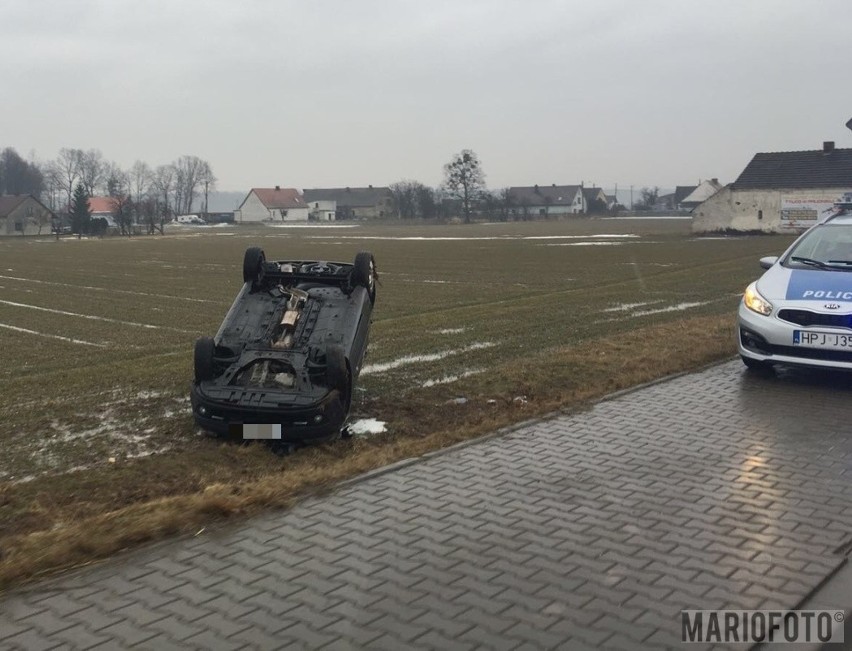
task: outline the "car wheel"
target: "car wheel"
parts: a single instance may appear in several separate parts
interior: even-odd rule
[[[214,353],[215,347],[214,340],[209,337],[203,337],[196,340],[194,354],[194,370],[196,382],[201,382],[213,379],[215,377],[214,366]]]
[[[355,286],[361,286],[367,289],[371,302],[375,301],[376,290],[375,283],[376,279],[375,264],[374,256],[369,252],[364,251],[357,254],[354,261],[353,278],[351,283]]]
[[[260,283],[264,274],[265,255],[263,250],[258,247],[250,247],[244,252],[243,277],[244,282],[248,282],[254,285]]]
[[[756,373],[767,374],[771,373],[773,370],[772,364],[764,361],[758,360],[742,355],[741,358],[748,370]]]

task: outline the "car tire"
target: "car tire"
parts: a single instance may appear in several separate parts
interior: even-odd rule
[[[251,247],[245,250],[243,268],[243,278],[244,282],[249,283],[253,286],[260,283],[264,275],[264,267],[266,259],[264,251],[259,247]]]
[[[375,301],[376,291],[375,282],[376,284],[375,262],[374,256],[370,252],[364,251],[358,253],[355,258],[352,281],[352,285],[356,287],[361,286],[367,290],[371,302]]]
[[[773,372],[773,367],[771,363],[755,359],[742,355],[741,354],[741,359],[749,371],[762,374],[769,374]]]
[[[214,355],[215,347],[214,340],[209,337],[202,337],[196,340],[194,352],[194,370],[196,383],[211,380],[215,377],[214,362]]]

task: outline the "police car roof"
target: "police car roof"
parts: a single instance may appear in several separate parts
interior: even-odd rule
[[[852,224],[852,213],[847,213],[831,217],[824,222],[824,224],[837,225],[847,225]]]

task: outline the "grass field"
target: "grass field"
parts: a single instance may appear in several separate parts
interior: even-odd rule
[[[164,237],[92,240],[0,240],[0,548],[0,587],[42,571],[105,555],[138,542],[197,528],[210,518],[289,502],[297,494],[381,464],[412,455],[565,406],[577,405],[611,391],[733,354],[733,312],[745,284],[759,274],[758,257],[782,252],[790,237],[694,238],[686,221],[625,219],[418,227],[359,225],[353,227],[176,229]],[[381,278],[368,357],[356,395],[355,416],[387,422],[387,433],[369,438],[340,441],[276,458],[266,447],[223,444],[196,431],[187,405],[195,337],[214,334],[240,286],[242,252],[248,245],[262,245],[268,257],[350,261],[360,249],[374,252]]]

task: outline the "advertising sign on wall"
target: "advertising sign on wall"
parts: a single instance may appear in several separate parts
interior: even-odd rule
[[[832,216],[849,211],[848,199],[852,197],[852,193],[846,193],[835,198],[800,195],[781,196],[781,229],[803,230]]]

